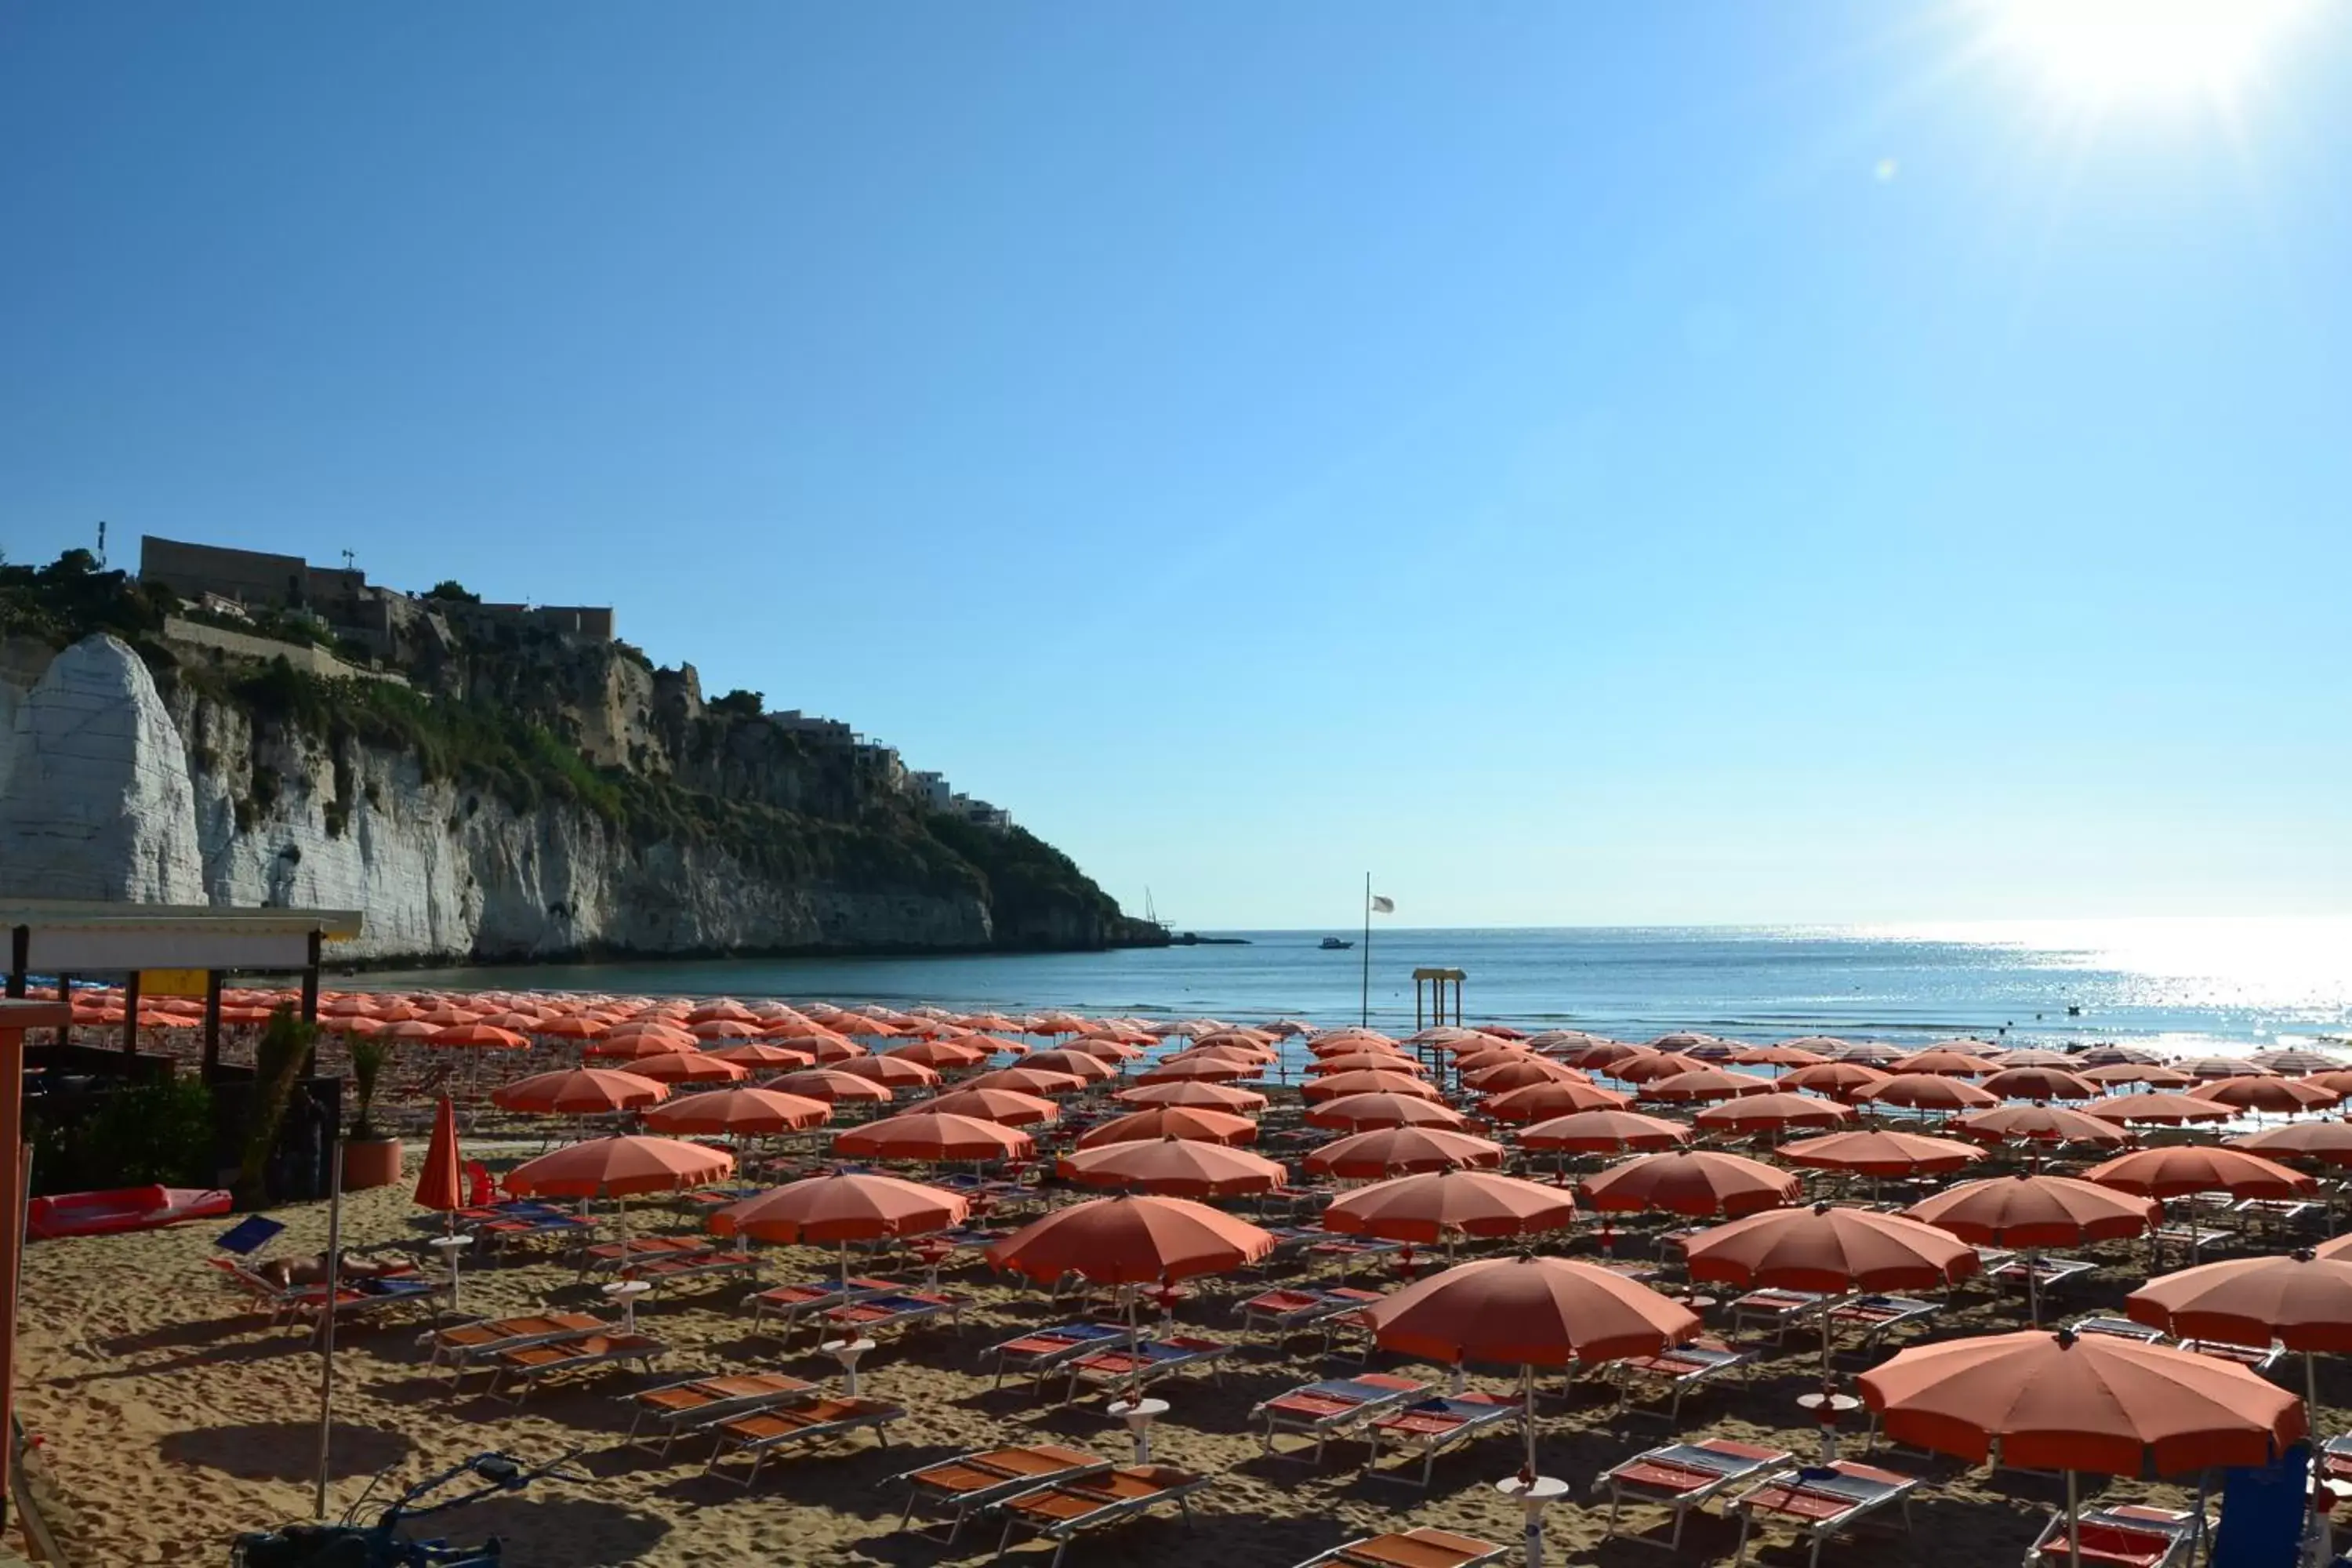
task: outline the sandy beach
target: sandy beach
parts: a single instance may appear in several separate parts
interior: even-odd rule
[[[867,1436],[770,1464],[753,1491],[704,1475],[701,1444],[662,1458],[618,1446],[627,1414],[614,1397],[653,1381],[629,1371],[534,1391],[520,1409],[427,1370],[420,1321],[344,1331],[338,1354],[333,1495],[338,1511],[380,1467],[409,1478],[491,1447],[541,1460],[583,1446],[593,1485],[546,1484],[452,1518],[454,1539],[502,1534],[519,1565],[982,1562],[996,1550],[995,1530],[971,1527],[951,1550],[894,1531],[900,1495],[877,1484],[898,1471],[973,1447],[1051,1439],[1126,1458],[1128,1438],[1094,1401],[1057,1405],[1013,1382],[992,1393],[980,1354],[990,1343],[1071,1313],[970,1265],[944,1276],[943,1286],[973,1300],[961,1324],[889,1340],[866,1362],[865,1389],[908,1406],[886,1449]],[[222,1562],[233,1532],[310,1512],[320,1361],[303,1330],[267,1326],[205,1267],[217,1222],[157,1233],[43,1242],[28,1249],[23,1303],[22,1410],[76,1561],[100,1564]],[[1498,1436],[1440,1459],[1429,1490],[1362,1478],[1362,1446],[1336,1442],[1322,1466],[1263,1456],[1246,1412],[1260,1398],[1358,1364],[1350,1352],[1326,1363],[1311,1336],[1283,1348],[1242,1341],[1232,1307],[1262,1284],[1251,1277],[1201,1281],[1179,1325],[1240,1343],[1221,1379],[1191,1378],[1159,1387],[1173,1407],[1156,1433],[1155,1458],[1213,1474],[1189,1531],[1171,1511],[1077,1542],[1067,1561],[1168,1565],[1213,1558],[1238,1568],[1284,1568],[1352,1536],[1426,1524],[1515,1543],[1519,1512],[1491,1488],[1517,1467],[1516,1439]],[[1959,1564],[2015,1560],[2063,1492],[2056,1478],[1971,1470],[1944,1459],[1896,1452],[1882,1461],[1923,1478],[1908,1542],[1865,1536],[1825,1548],[1824,1562]],[[1601,1539],[1606,1509],[1588,1490],[1597,1472],[1664,1436],[1660,1418],[1615,1413],[1605,1385],[1593,1382],[1563,1401],[1554,1379],[1542,1405],[1541,1467],[1585,1494],[1549,1511],[1548,1561],[1650,1562],[1654,1553]],[[640,1321],[672,1346],[659,1373],[769,1367],[834,1381],[830,1360],[746,1336],[740,1283],[654,1298]],[[1815,1382],[1817,1342],[1800,1333],[1740,1384],[1692,1398],[1682,1428],[1810,1451],[1816,1438],[1793,1401]],[[605,1304],[560,1260],[518,1257],[466,1275],[466,1314]],[[346,1235],[359,1249],[419,1239],[405,1185],[355,1195],[346,1204]],[[2149,1273],[2144,1243],[2093,1248],[2103,1268],[2061,1300],[2068,1313],[2112,1305]],[[1964,1287],[1932,1331],[1938,1337],[2016,1325],[2022,1307],[1979,1284]],[[764,1283],[824,1275],[833,1259],[816,1248],[762,1248]],[[1690,1561],[1728,1561],[1737,1529],[1712,1516],[1693,1518],[1683,1548]],[[289,1227],[274,1250],[308,1251],[324,1245],[325,1206],[276,1210]],[[636,1205],[640,1229],[687,1229],[698,1220],[683,1204]],[[2109,1491],[2136,1499],[2186,1498],[2175,1486],[2116,1481]],[[1590,1229],[1543,1249],[1591,1252]],[[1802,1562],[1778,1534],[1762,1561]],[[1659,1529],[1663,1510],[1629,1512],[1635,1529]],[[2334,1367],[2322,1363],[2322,1400],[2338,1403]],[[1016,1547],[1013,1561],[1045,1562],[1051,1546]],[[2341,1425],[2332,1409],[2314,1422],[2323,1434]],[[1507,1390],[1500,1371],[1477,1383]]]

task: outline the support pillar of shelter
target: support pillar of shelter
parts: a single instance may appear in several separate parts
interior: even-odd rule
[[[1463,1021],[1462,985],[1467,972],[1448,968],[1419,968],[1413,971],[1415,988],[1415,1031],[1426,1026],[1451,1025],[1458,1027]],[[1448,1016],[1447,988],[1451,984],[1451,1017]],[[1424,1024],[1424,1005],[1427,1011]]]
[[[20,1287],[26,1208],[26,1165],[22,1155],[25,1030],[69,1022],[70,1005],[13,999],[0,1002],[0,1215],[6,1215],[5,1230],[0,1230],[0,1443],[14,1444],[14,1379],[17,1300]],[[5,1522],[7,1486],[0,1482],[0,1522]]]
[[[123,1013],[123,1050],[126,1055],[135,1056],[138,1043],[138,1016],[142,999],[142,975],[139,970],[127,971],[122,991]]]

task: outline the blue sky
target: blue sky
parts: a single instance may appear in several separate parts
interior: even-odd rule
[[[454,575],[493,596],[618,605],[623,635],[705,681],[847,719],[1036,827],[1126,900],[1197,927],[1349,924],[1368,868],[1413,925],[2352,912],[2345,366],[2352,362],[2352,47],[2341,7],[2301,16],[2225,101],[2192,89],[2089,95],[2002,40],[2003,16],[1969,4],[1251,5],[1154,6],[26,7],[0,16],[0,549],[43,559],[110,519],[124,561],[139,531],[306,552],[404,586]]]

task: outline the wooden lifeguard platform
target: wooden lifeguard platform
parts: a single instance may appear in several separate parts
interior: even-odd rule
[[[1462,987],[1467,973],[1458,968],[1416,968],[1412,973],[1415,988],[1415,1031],[1426,1026],[1450,1024],[1458,1027],[1463,1022]],[[1447,988],[1451,984],[1451,1018],[1448,1017]],[[1424,1005],[1427,1009],[1426,1025],[1424,1021]]]

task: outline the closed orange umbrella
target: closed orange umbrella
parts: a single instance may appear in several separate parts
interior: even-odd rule
[[[2202,1082],[2189,1093],[2242,1110],[2291,1114],[2332,1107],[2343,1098],[2339,1091],[2306,1079],[2242,1077]]]
[[[1489,1172],[1454,1170],[1400,1176],[1345,1194],[1326,1207],[1321,1221],[1325,1230],[1409,1242],[1451,1241],[1455,1236],[1511,1237],[1559,1229],[1573,1224],[1576,1205],[1564,1190]]]
[[[1016,1129],[967,1116],[916,1110],[871,1122],[843,1132],[833,1142],[835,1152],[852,1157],[935,1163],[1024,1158],[1034,1151],[1034,1139]]]
[[[1140,1086],[1115,1092],[1112,1098],[1126,1103],[1142,1106],[1184,1107],[1223,1110],[1238,1114],[1262,1111],[1269,1102],[1265,1095],[1229,1085],[1193,1081],[1181,1081]]]
[[[1905,1073],[1893,1076],[1883,1082],[1865,1086],[1854,1091],[1853,1100],[1861,1103],[1882,1103],[1910,1109],[1948,1112],[1990,1109],[2000,1102],[1998,1096],[1957,1078],[1919,1073]]]
[[[1276,1238],[1259,1226],[1197,1203],[1177,1198],[1125,1195],[1080,1203],[1048,1215],[988,1247],[985,1257],[992,1267],[1012,1269],[1047,1286],[1071,1274],[1102,1284],[1148,1284],[1223,1271],[1262,1259],[1273,1250]]]
[[[2005,1067],[1983,1079],[1979,1087],[2005,1100],[2035,1101],[2084,1100],[2097,1098],[2103,1091],[2099,1086],[2071,1071],[2052,1068],[2029,1066]]]
[[[667,1083],[736,1082],[750,1078],[750,1069],[739,1063],[709,1056],[698,1051],[671,1053],[632,1059],[626,1070],[633,1075]]]
[[[658,1192],[685,1191],[720,1179],[734,1170],[734,1158],[722,1151],[667,1138],[630,1135],[598,1139],[566,1146],[517,1166],[506,1178],[507,1189],[519,1194],[580,1198],[617,1197]]]
[[[1378,1344],[1390,1351],[1458,1367],[1466,1360],[1521,1366],[1527,1474],[1535,1475],[1536,1430],[1533,1369],[1654,1355],[1696,1336],[1702,1326],[1696,1313],[1645,1286],[1596,1266],[1559,1258],[1525,1257],[1465,1262],[1397,1290],[1365,1310]]]
[[[2202,1097],[2185,1093],[2159,1092],[2109,1098],[2084,1106],[2086,1113],[2117,1123],[2137,1122],[2173,1125],[2200,1121],[2228,1121],[2235,1114],[2230,1107]]]
[[[453,1102],[448,1095],[441,1096],[437,1104],[435,1121],[414,1197],[419,1206],[449,1215],[465,1206],[459,1145]]]
[[[1852,1120],[1855,1113],[1849,1108],[1825,1099],[1792,1092],[1776,1092],[1737,1099],[1699,1110],[1693,1119],[1696,1126],[1708,1131],[1738,1133],[1777,1132],[1791,1128],[1833,1126]]]
[[[882,1084],[895,1090],[920,1089],[937,1085],[940,1081],[939,1073],[930,1068],[895,1053],[859,1057],[840,1061],[833,1070]]]
[[[1271,1191],[1286,1184],[1283,1166],[1249,1152],[1213,1143],[1167,1137],[1155,1142],[1135,1141],[1107,1144],[1072,1153],[1058,1163],[1063,1176],[1086,1185],[1110,1186],[1180,1197],[1196,1198]]]
[[[760,1087],[832,1104],[888,1102],[895,1099],[892,1090],[882,1083],[844,1072],[835,1068],[814,1068],[785,1073],[763,1081]]]
[[[1620,1163],[1580,1184],[1579,1197],[1586,1206],[1603,1212],[1662,1211],[1696,1217],[1746,1215],[1793,1201],[1801,1188],[1799,1179],[1791,1173],[1745,1157],[1715,1152],[1680,1150],[1641,1156]]]
[[[1052,1101],[1006,1089],[966,1089],[936,1096],[923,1103],[922,1109],[931,1113],[967,1116],[1008,1126],[1042,1125],[1058,1121],[1060,1110]]]
[[[1399,1093],[1359,1093],[1312,1104],[1304,1117],[1308,1125],[1360,1131],[1376,1128],[1405,1126],[1434,1126],[1458,1130],[1467,1126],[1467,1119],[1459,1112],[1433,1100]]]
[[[1990,1143],[2014,1142],[2057,1143],[2080,1142],[2112,1146],[2121,1144],[2128,1136],[2122,1127],[2079,1110],[2053,1105],[2008,1105],[1960,1118],[1950,1125],[1950,1131]]]
[[[1368,1131],[1338,1139],[1307,1153],[1304,1163],[1309,1172],[1347,1179],[1369,1179],[1420,1172],[1499,1167],[1506,1151],[1489,1141],[1440,1128],[1400,1127]]]
[[[1232,1145],[1255,1142],[1258,1125],[1244,1116],[1208,1108],[1161,1106],[1150,1107],[1097,1125],[1078,1138],[1077,1148],[1087,1149],[1121,1142],[1148,1141],[1172,1137]]]
[[[534,1075],[491,1089],[492,1102],[505,1109],[534,1114],[596,1114],[657,1103],[667,1096],[667,1088],[658,1081],[612,1069],[581,1068]]]
[[[1481,1110],[1495,1120],[1511,1122],[1539,1122],[1579,1112],[1620,1110],[1633,1103],[1630,1096],[1584,1082],[1563,1081],[1535,1084],[1497,1094],[1485,1101]]]
[[[824,1102],[763,1089],[734,1087],[676,1098],[646,1112],[645,1126],[667,1134],[765,1135],[815,1126],[829,1120],[832,1108]]]
[[[1983,1149],[1950,1139],[1874,1130],[1837,1133],[1788,1144],[1780,1151],[1780,1157],[1792,1163],[1880,1177],[1952,1172],[1983,1160]]]
[[[2085,1179],[2105,1185],[2161,1199],[2199,1192],[2224,1190],[2240,1198],[2287,1198],[2305,1195],[2316,1189],[2314,1179],[2256,1155],[2234,1149],[2177,1145],[2137,1151],[2101,1164],[2085,1173]]]
[[[1682,1123],[1625,1110],[1601,1109],[1550,1118],[1524,1128],[1515,1136],[1521,1148],[1564,1152],[1613,1152],[1662,1150],[1687,1143],[1693,1131]]]

